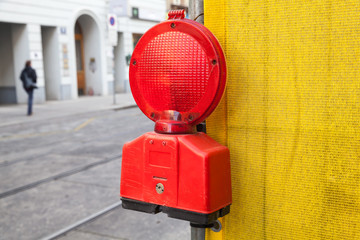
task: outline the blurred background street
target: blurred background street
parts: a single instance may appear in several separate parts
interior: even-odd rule
[[[132,52],[142,35],[153,26],[166,19],[168,10],[183,9],[188,10],[189,0],[67,0],[32,1],[22,0],[0,1],[0,93],[0,240],[21,239],[190,239],[190,224],[186,222],[168,218],[165,214],[150,215],[121,209],[119,192],[122,148],[123,144],[153,129],[153,122],[146,118],[136,106],[130,92],[129,79],[129,65]],[[26,116],[28,96],[19,77],[27,60],[36,72],[37,78],[32,117]]]
[[[190,227],[188,222],[172,219],[161,213],[154,215],[125,210],[118,206],[119,201],[119,189],[122,147],[125,142],[133,139],[153,129],[153,122],[146,118],[136,106],[130,94],[117,94],[118,104],[114,105],[112,97],[84,97],[76,100],[49,102],[34,105],[34,116],[26,116],[26,105],[9,105],[0,107],[0,184],[0,239],[39,239],[46,238],[63,229],[75,225],[74,229],[59,238],[61,239],[190,239]],[[108,212],[102,211],[110,207]],[[83,222],[82,226],[75,226]]]

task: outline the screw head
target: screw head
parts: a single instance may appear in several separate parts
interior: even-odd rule
[[[176,24],[175,23],[171,23],[170,27],[171,25],[171,28],[175,28],[176,26]]]
[[[152,140],[150,140],[149,143],[152,144],[155,142]]]
[[[164,191],[164,185],[161,183],[157,183],[156,187],[156,191],[158,194],[162,194]]]

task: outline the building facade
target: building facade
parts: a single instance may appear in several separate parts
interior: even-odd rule
[[[112,0],[110,3],[110,13],[116,15],[118,20],[117,33],[117,43],[114,49],[113,56],[114,64],[113,62],[114,70],[113,68],[116,92],[126,92],[130,91],[128,76],[129,75],[128,68],[132,52],[136,44],[143,34],[150,28],[159,22],[164,21],[167,17],[166,0],[149,0],[145,1],[137,0]],[[111,53],[109,53],[109,59],[111,59]]]
[[[167,0],[166,3],[167,5],[167,9],[170,10],[175,10],[184,9],[186,13],[186,16],[188,12],[189,0]]]
[[[105,95],[112,94],[115,88],[117,92],[129,92],[127,60],[131,57],[134,45],[143,33],[157,23],[165,19],[166,13],[166,0],[141,1],[137,0],[95,0],[91,1],[79,0],[34,0],[30,2],[25,0],[5,0],[0,2],[0,65],[0,104],[24,103],[28,100],[19,77],[26,60],[31,60],[38,76],[35,102],[43,102],[49,100],[59,100],[74,99],[82,95]]]

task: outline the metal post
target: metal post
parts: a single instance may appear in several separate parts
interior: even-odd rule
[[[114,76],[113,83],[113,104],[116,105],[116,84],[115,71],[113,67],[113,78]],[[113,54],[113,59],[115,55],[115,47],[112,48]],[[114,59],[113,60],[114,62]]]
[[[116,87],[115,78],[113,81],[113,90],[114,88],[113,93],[113,104],[116,105]]]
[[[203,2],[203,0],[190,0],[189,3],[189,17],[190,19],[194,19],[201,14],[204,13]],[[205,240],[205,228],[200,228],[191,226],[191,240]],[[204,16],[200,16],[196,21],[202,24],[204,24]]]
[[[191,240],[205,240],[205,228],[203,228],[191,227]]]
[[[189,17],[190,19],[194,19],[201,14],[204,13],[203,2],[203,0],[190,0],[189,3]],[[204,16],[200,16],[196,21],[202,24],[204,24]]]

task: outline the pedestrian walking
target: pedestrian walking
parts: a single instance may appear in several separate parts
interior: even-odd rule
[[[21,82],[22,80],[24,90],[27,92],[28,96],[28,104],[27,115],[30,116],[32,115],[33,94],[34,89],[36,89],[37,88],[36,83],[37,77],[36,72],[31,66],[31,61],[29,60],[25,62],[25,67],[22,71],[20,76]]]

